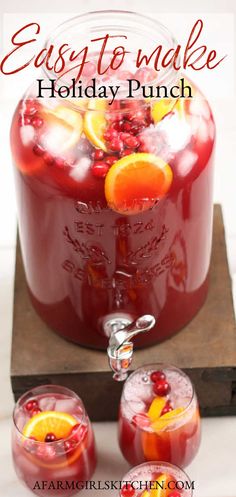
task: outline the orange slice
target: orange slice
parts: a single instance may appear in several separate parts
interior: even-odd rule
[[[158,432],[166,428],[172,422],[174,418],[184,412],[184,408],[180,407],[168,412],[152,423],[152,429],[156,432]]]
[[[161,474],[155,481],[161,485],[156,487],[158,488],[152,490],[151,492],[151,496],[149,497],[167,497],[170,492],[171,494],[171,490],[168,487],[168,483],[173,480],[172,479],[169,475],[164,473],[165,474]]]
[[[150,407],[147,414],[152,422],[159,418],[164,407],[166,403],[166,398],[164,397],[158,397],[154,398]]]
[[[95,99],[91,99],[89,100],[88,109],[91,110],[97,110],[104,111],[104,113],[107,109],[107,101],[103,98],[97,98]]]
[[[112,165],[106,176],[105,183],[105,194],[107,202],[110,208],[117,212],[128,215],[147,210],[153,206],[157,200],[161,199],[168,191],[172,183],[173,175],[171,168],[165,161],[153,154],[145,153],[134,153],[122,158]]]
[[[84,132],[89,141],[96,147],[100,148],[104,151],[108,151],[104,141],[103,136],[105,130],[107,125],[107,122],[105,116],[104,107],[107,103],[101,100],[95,99],[89,103],[89,108],[94,110],[89,110],[85,113],[84,120]]]
[[[169,492],[168,486],[168,482],[172,480],[171,479],[168,474],[161,474],[156,480],[157,483],[159,483],[159,485],[157,485],[157,488],[152,488],[149,490],[145,490],[141,495],[141,497],[167,497],[167,496]]]
[[[162,439],[156,433],[152,432],[143,431],[142,434],[142,446],[145,459],[145,460],[150,461],[154,461],[163,460],[161,459],[162,449]]]
[[[151,115],[154,121],[154,123],[157,123],[161,121],[165,115],[169,113],[172,110],[176,103],[176,100],[167,98],[162,98],[154,104],[151,111]]]
[[[34,437],[37,441],[44,442],[45,438],[48,433],[54,433],[57,439],[62,438],[68,437],[70,433],[72,428],[77,424],[77,420],[69,414],[61,412],[53,411],[44,411],[32,417],[26,424],[23,431],[23,435],[26,437]]]

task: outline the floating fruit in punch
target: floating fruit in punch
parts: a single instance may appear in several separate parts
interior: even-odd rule
[[[89,111],[85,112],[84,119],[84,132],[86,136],[91,143],[91,144],[100,149],[106,152],[107,150],[106,144],[103,136],[107,125],[107,121],[105,116],[106,102],[98,99],[93,99],[89,104]]]
[[[153,383],[155,383],[160,380],[165,380],[166,378],[166,376],[164,372],[162,371],[154,371],[153,373],[152,371],[150,378]]]
[[[172,171],[169,165],[159,157],[152,154],[144,153],[133,153],[118,160],[110,169],[105,179],[105,194],[107,202],[110,208],[119,213],[129,215],[144,211],[150,208],[168,192],[172,183],[173,175]]]
[[[172,111],[176,103],[176,99],[163,98],[154,103],[151,110],[151,115],[153,120],[155,124],[161,121],[168,113]]]
[[[152,423],[152,425],[151,425],[154,431],[158,432],[168,427],[168,425],[172,423],[176,417],[180,416],[184,411],[184,408],[180,407],[177,408],[172,410],[164,414]]]
[[[124,497],[134,497],[136,492],[134,487],[131,485],[132,484],[127,482],[127,483],[122,486],[121,491],[121,496]]]
[[[26,424],[23,431],[23,435],[28,438],[33,436],[37,441],[43,442],[49,433],[53,433],[57,439],[69,437],[72,428],[77,424],[77,420],[69,414],[61,412],[53,411],[44,411],[32,417]]]
[[[155,383],[154,382],[153,389],[154,393],[159,396],[166,396],[170,391],[170,387],[169,383],[165,380],[160,380]]]
[[[151,421],[155,421],[156,419],[160,417],[162,411],[166,404],[166,399],[162,397],[157,397],[153,399],[153,400],[147,414]]]
[[[119,417],[119,444],[122,452],[127,461],[133,466],[148,461],[165,461],[183,467],[188,465],[196,454],[200,443],[200,422],[199,411],[196,396],[189,378],[180,370],[174,367],[164,365],[161,369],[153,365],[148,365],[134,371],[127,380],[124,386],[121,398]],[[161,395],[157,395],[156,390],[158,385]]]

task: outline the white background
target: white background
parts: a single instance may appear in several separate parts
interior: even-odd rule
[[[9,378],[10,346],[12,318],[12,307],[16,225],[15,202],[9,146],[9,128],[11,116],[22,85],[24,89],[26,84],[22,76],[14,95],[0,78],[0,155],[1,159],[0,176],[0,366],[1,370],[0,379],[0,497],[26,497],[31,494],[18,482],[12,467],[10,452],[10,420],[13,403]],[[13,13],[13,23],[19,19],[19,27],[21,19],[27,18],[28,12],[35,12],[35,18],[39,13],[54,12],[54,25],[69,17],[69,13],[75,14],[93,10],[112,8],[132,10],[142,12],[166,20],[165,24],[176,34],[186,28],[186,19],[197,19],[205,13],[215,13],[222,14],[222,23],[218,22],[215,35],[218,46],[221,41],[223,48],[226,37],[224,15],[230,13],[236,15],[236,5],[234,0],[189,2],[185,0],[159,2],[150,0],[109,1],[103,0],[69,0],[65,2],[61,0],[52,1],[42,0],[35,2],[31,0],[9,1],[3,0],[0,5],[1,35],[3,39],[3,27],[9,26],[9,16],[3,21],[5,13]],[[203,438],[200,452],[187,471],[196,484],[195,497],[236,497],[236,417],[203,419]],[[228,91],[220,98],[214,98],[208,93],[215,116],[217,132],[215,188],[215,201],[222,203],[226,230],[228,256],[233,287],[236,286],[236,164],[235,155],[236,133],[236,96]],[[95,425],[98,449],[99,463],[95,479],[120,479],[129,467],[121,457],[116,440],[116,425],[112,423],[101,423]],[[176,18],[176,27],[173,13],[182,14],[182,23]],[[96,492],[86,492],[79,495],[92,497]],[[107,491],[104,495],[111,496],[117,493]],[[227,76],[225,73],[225,86],[232,88],[227,82]],[[97,491],[96,497],[105,493]],[[21,11],[22,17],[14,13]],[[234,288],[234,295],[236,304],[236,292]],[[65,13],[61,19],[60,13]]]

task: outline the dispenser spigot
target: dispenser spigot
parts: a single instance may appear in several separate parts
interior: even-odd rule
[[[136,320],[126,325],[120,324],[118,327],[115,319],[112,326],[111,324],[111,333],[107,350],[110,366],[114,373],[113,378],[117,381],[123,381],[127,378],[129,369],[133,358],[133,346],[132,339],[139,334],[148,331],[154,327],[155,323],[155,318],[151,315],[143,315]]]

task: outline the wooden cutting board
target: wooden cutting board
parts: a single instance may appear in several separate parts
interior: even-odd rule
[[[132,365],[134,369],[146,363],[163,362],[171,363],[185,370],[194,382],[200,402],[202,415],[223,415],[236,414],[236,330],[231,289],[231,284],[227,261],[223,220],[220,205],[215,205],[214,212],[213,246],[210,276],[210,289],[205,305],[193,320],[179,333],[163,343],[135,352],[134,360]],[[19,243],[17,247],[16,261],[11,370],[12,388],[16,399],[29,388],[42,384],[54,383],[66,386],[76,391],[82,398],[92,420],[116,420],[118,407],[122,384],[114,381],[104,352],[87,349],[66,341],[50,330],[38,316],[32,307],[28,296]]]

